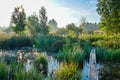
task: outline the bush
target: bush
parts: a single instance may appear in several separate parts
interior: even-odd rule
[[[64,43],[64,39],[62,37],[49,35],[41,35],[35,39],[35,46],[41,50],[44,51],[54,52],[58,52],[62,47]]]
[[[0,62],[0,80],[7,80],[8,76],[8,70],[6,64],[2,62]]]
[[[55,71],[55,73],[54,80],[80,80],[80,76],[81,78],[80,73],[78,70],[78,66],[77,63],[72,62],[70,63],[63,62],[59,69]]]
[[[48,65],[48,61],[46,56],[41,54],[40,55],[36,57],[34,61],[34,66],[35,64],[36,69],[45,75],[47,74]]]
[[[19,37],[13,36],[15,37],[12,37],[8,39],[1,41],[0,42],[0,49],[14,49],[24,47],[32,47],[32,42],[30,38],[29,37],[21,36],[17,36]]]

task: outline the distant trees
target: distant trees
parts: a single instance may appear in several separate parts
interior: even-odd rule
[[[40,33],[41,29],[40,28],[39,19],[37,15],[36,14],[32,14],[34,15],[29,16],[27,22],[27,26],[31,34],[35,36],[36,35],[39,33]]]
[[[86,18],[85,17],[81,17],[80,20],[80,24],[82,24],[86,23]]]
[[[44,7],[41,7],[40,11],[39,12],[39,18],[34,12],[34,14],[28,17],[27,22],[27,26],[30,32],[33,36],[37,36],[39,34],[43,34],[44,35],[48,34],[49,30],[47,23],[47,20],[46,11]]]
[[[66,26],[66,29],[73,31],[77,36],[79,34],[82,33],[82,29],[79,27],[78,27],[73,23],[69,24]]]
[[[26,23],[26,15],[24,11],[24,9],[21,5],[20,7],[17,7],[15,8],[13,13],[12,14],[10,26],[12,26],[13,31],[17,32],[15,33],[20,33],[21,32],[25,29]]]
[[[51,31],[54,31],[58,29],[57,25],[57,21],[53,19],[51,20],[49,20],[48,24],[50,28]]]
[[[119,33],[120,31],[120,0],[98,0],[97,8],[97,12],[98,12],[100,16],[101,14],[101,21],[99,26],[108,32],[112,32]]]
[[[94,30],[98,30],[99,29],[97,23],[94,23],[86,22],[78,26],[84,31],[82,32],[89,34],[93,33]]]

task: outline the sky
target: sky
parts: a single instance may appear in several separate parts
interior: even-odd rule
[[[57,21],[58,25],[58,27],[63,27],[67,25],[67,24],[74,23],[77,25],[81,24],[80,23],[80,19],[81,17],[85,17],[88,22],[93,22],[91,23],[97,22],[97,24],[100,20],[100,16],[97,14],[96,9],[97,0],[0,0],[0,26],[5,26],[5,27],[9,26],[10,21],[12,13],[14,10],[14,8],[19,6],[22,5],[25,10],[25,12],[27,16],[27,17],[33,14],[34,12],[35,14],[36,12],[37,16],[40,9],[42,5],[43,6],[47,9],[46,10],[48,18],[48,20],[55,19]]]

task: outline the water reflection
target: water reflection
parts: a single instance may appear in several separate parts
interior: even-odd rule
[[[89,66],[90,66],[88,62],[88,60],[84,60],[84,63],[83,68],[81,73],[82,75],[82,79],[80,80],[89,80],[88,76],[90,76],[88,74],[89,70]],[[101,65],[100,64],[96,64],[96,65],[98,72],[101,67]]]

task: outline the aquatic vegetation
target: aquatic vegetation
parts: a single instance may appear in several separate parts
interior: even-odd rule
[[[34,61],[35,68],[39,71],[45,75],[47,74],[47,70],[48,64],[47,56],[46,56],[42,54],[41,54],[37,56]]]
[[[4,62],[0,62],[0,80],[7,80],[8,76],[8,69],[5,63]]]
[[[54,80],[80,80],[81,78],[80,72],[78,70],[78,64],[74,62],[70,62],[70,63],[63,62],[59,69],[55,71],[54,78]]]
[[[102,62],[120,62],[120,49],[105,49],[100,47],[96,47],[96,53],[97,61]]]
[[[57,59],[61,61],[72,62],[70,61],[75,62],[76,62],[80,64],[82,66],[83,65],[84,57],[84,53],[82,49],[81,50],[79,46],[72,46],[71,48],[67,46],[64,46],[62,51],[59,52],[57,58]]]

